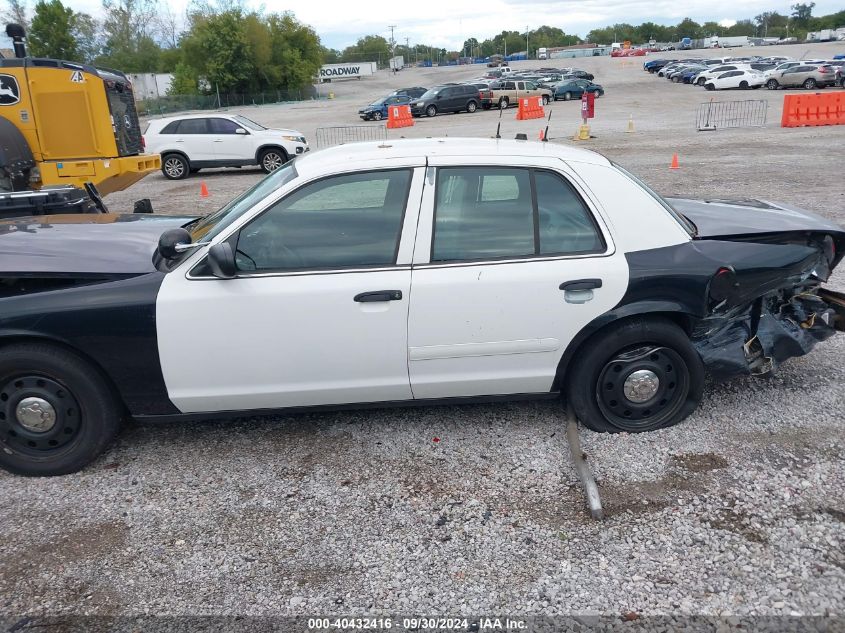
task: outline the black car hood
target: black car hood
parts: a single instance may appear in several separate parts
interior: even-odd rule
[[[160,236],[164,231],[184,225],[195,218],[191,217],[138,214],[67,214],[0,220],[0,273],[56,273],[111,274],[116,275],[141,274],[154,271],[153,256]]]
[[[722,199],[698,200],[679,198],[666,198],[670,205],[689,219],[697,226],[699,238],[719,238],[742,237],[807,232],[822,232],[838,237],[845,237],[845,229],[828,220],[807,211],[787,205],[758,200],[726,200]]]

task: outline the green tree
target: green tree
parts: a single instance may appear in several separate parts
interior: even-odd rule
[[[170,86],[168,90],[168,95],[194,95],[199,94],[197,78],[194,70],[185,64],[180,62],[176,66],[173,71],[173,78]]]
[[[154,72],[158,68],[161,48],[153,36],[151,26],[157,10],[156,0],[103,0],[104,18],[102,24],[104,39],[101,56],[97,60],[98,64],[118,69],[125,72]]]
[[[253,82],[256,70],[252,62],[251,47],[247,37],[244,15],[241,9],[234,9],[213,15],[194,14],[192,27],[182,40],[183,62],[192,69],[197,79],[203,78],[210,91],[218,89],[222,92],[239,93],[247,92]]]
[[[75,36],[74,29],[76,22],[76,15],[72,9],[64,6],[60,0],[40,0],[36,4],[33,18],[28,36],[31,54],[38,57],[47,57],[74,61],[79,58],[80,53]]]
[[[795,4],[790,7],[793,11],[791,17],[798,26],[806,27],[808,24],[812,15],[812,11],[815,6],[815,2],[811,2],[809,3],[801,3]]]

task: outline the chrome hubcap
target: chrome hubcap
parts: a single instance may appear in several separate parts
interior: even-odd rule
[[[281,157],[277,154],[273,153],[274,154],[267,154],[264,159],[264,166],[268,171],[272,171],[277,169],[282,166],[282,161]]]
[[[623,389],[626,398],[632,402],[637,403],[643,403],[654,397],[659,389],[660,381],[657,375],[653,372],[649,370],[638,370],[631,373],[624,382]]]
[[[16,417],[19,424],[24,428],[30,431],[41,433],[46,432],[52,429],[56,422],[56,412],[54,408],[47,400],[37,397],[28,397],[21,400],[16,407]]]
[[[184,172],[184,168],[180,160],[174,159],[168,159],[165,164],[165,170],[169,176],[176,177],[181,176]]]

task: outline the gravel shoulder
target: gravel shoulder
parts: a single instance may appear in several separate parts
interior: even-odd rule
[[[129,424],[110,451],[81,474],[51,479],[23,479],[0,472],[0,615],[137,615],[454,614],[514,613],[523,614],[843,615],[845,600],[845,433],[842,422],[844,337],[838,335],[805,357],[789,361],[772,379],[709,383],[700,409],[679,427],[642,435],[582,433],[582,442],[598,479],[608,518],[603,523],[592,522],[568,456],[560,404],[547,402],[331,413],[173,425]],[[841,150],[845,127],[787,130],[777,127],[783,92],[717,93],[716,99],[759,98],[769,101],[769,126],[759,129],[695,132],[694,111],[706,92],[647,75],[635,61],[597,58],[573,61],[595,73],[608,92],[598,103],[590,148],[603,152],[667,195],[764,198],[796,204],[845,224],[845,191],[841,186]],[[333,84],[336,100],[242,110],[263,123],[299,128],[311,139],[318,126],[356,124],[356,108],[395,84],[423,85],[472,75],[465,69],[409,69],[399,76]],[[155,174],[107,200],[113,211],[145,196],[162,213],[207,213],[261,178],[258,170],[216,170],[176,183]],[[499,117],[497,111],[420,120],[402,136],[493,136]],[[579,124],[577,103],[552,104],[551,135],[564,144]],[[504,137],[523,131],[536,139],[539,121],[517,122],[511,110],[502,115]],[[845,272],[838,272],[830,286],[845,290]],[[206,181],[212,197],[199,198],[200,180]],[[682,169],[667,169],[677,150]],[[632,114],[637,133],[624,133]]]

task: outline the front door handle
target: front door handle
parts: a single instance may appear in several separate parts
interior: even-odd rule
[[[562,283],[558,288],[565,291],[580,291],[597,289],[602,287],[602,279],[582,279]]]
[[[401,300],[403,295],[401,290],[382,290],[360,293],[354,297],[354,301],[363,303],[370,302],[381,302]]]

